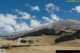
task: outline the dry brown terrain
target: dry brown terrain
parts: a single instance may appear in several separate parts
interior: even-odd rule
[[[30,47],[24,47],[12,48],[6,50],[6,53],[56,53],[56,50],[80,50],[80,47],[69,47],[57,46],[32,46]]]
[[[23,47],[18,47],[14,48],[16,47],[12,48],[12,47],[8,49],[5,50],[6,53],[55,53],[57,49],[58,50],[80,50],[80,40],[78,39],[70,41],[62,42],[55,44],[54,43],[54,39],[58,37],[59,36],[38,36],[34,37],[35,36],[31,37],[27,37],[23,39],[27,40],[31,39],[29,40],[34,40],[33,46],[34,44],[35,46],[35,44],[39,46],[37,46]],[[7,44],[11,45],[15,45],[17,43],[15,41],[1,40],[0,43],[0,45],[4,45],[3,44],[5,45]],[[23,45],[27,44],[29,43],[26,43]],[[37,41],[37,42],[36,43],[36,41]],[[21,42],[21,44],[22,44],[22,43]],[[31,45],[32,45],[32,44],[31,43]]]
[[[48,36],[42,35],[44,36],[35,36],[23,38],[25,40],[33,40],[33,44],[36,45],[53,45],[56,38],[60,37],[58,36]],[[27,42],[24,44],[29,44]],[[22,43],[21,42],[21,44],[22,44]]]
[[[69,47],[80,47],[80,39],[76,39],[74,40],[63,42],[61,42],[57,44],[56,45]]]
[[[16,42],[11,40],[0,40],[0,45],[16,45]]]

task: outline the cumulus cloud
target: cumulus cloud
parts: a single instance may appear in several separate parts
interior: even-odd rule
[[[2,30],[2,34],[4,32],[10,32],[8,33],[13,32],[14,32],[14,28],[11,26],[16,25],[15,19],[18,18],[14,15],[10,14],[0,14],[0,34]]]
[[[49,17],[43,16],[42,19],[46,21],[44,22],[49,22],[50,21]]]
[[[50,22],[55,22],[53,20],[48,17],[44,16],[42,18],[45,22],[49,23]]]
[[[42,18],[45,22],[46,20],[46,23],[42,25],[48,28],[53,28],[58,25],[56,24],[60,21],[62,21],[62,19],[55,14],[51,14],[49,17],[43,16]]]
[[[63,20],[55,14],[51,14],[50,17],[43,16],[42,19],[46,22],[57,22],[61,20]]]
[[[57,23],[58,22],[62,19],[55,14],[54,13],[55,9],[57,12],[59,9],[60,8],[51,3],[45,5],[47,11],[50,13],[49,17],[48,17],[44,15],[42,18],[44,21],[43,22],[46,21],[44,22],[46,23],[42,23],[42,21],[40,21],[36,19],[33,19],[37,17],[36,16],[32,16],[32,15],[26,12],[23,12],[17,9],[16,10],[16,11],[18,15],[8,14],[0,14],[0,34],[9,33],[20,31],[29,30],[33,28],[39,27],[44,28],[46,27],[47,29],[47,27],[50,28],[54,25],[55,21]],[[26,5],[28,6],[33,10],[35,10],[40,11],[40,10],[39,6],[34,6]],[[28,27],[27,22],[28,18],[30,20],[30,24]],[[18,22],[18,19],[20,19],[20,22]],[[24,18],[26,21],[23,21]],[[19,15],[21,16],[18,16]]]
[[[21,15],[22,17],[21,18],[28,19],[32,18],[30,17],[31,15],[29,13],[20,11],[17,9],[15,9],[17,13]]]
[[[31,6],[32,11],[33,10],[40,11],[40,10],[39,6]]]
[[[59,7],[58,7],[55,5],[51,3],[49,3],[44,6],[47,8],[45,8],[48,13],[54,13],[54,11],[59,11]]]
[[[51,23],[55,22],[55,21],[59,21],[59,17],[56,15],[51,13],[50,17],[43,16],[42,19],[47,22],[46,23],[43,23],[43,24],[41,23],[42,22],[36,19],[33,19],[36,18],[36,16],[33,16],[32,15],[26,12],[22,12],[22,11],[20,11],[20,10],[16,9],[16,11],[18,15],[13,15],[13,14],[0,14],[0,34],[4,34],[5,33],[6,34],[6,33],[12,33],[12,32],[23,31],[23,30],[29,30],[33,28],[40,27],[40,26],[47,26],[50,25],[51,26]],[[50,10],[50,9],[47,8],[51,8],[51,10],[53,10],[53,11],[56,10],[56,8],[53,9],[53,4],[50,3],[50,4],[49,4],[46,6],[47,9]],[[39,11],[40,9],[39,9],[39,6],[34,6],[34,7],[32,6],[29,7],[32,8],[33,10],[36,10]],[[30,20],[30,26],[27,25],[27,23],[25,21],[23,21],[24,18],[27,21],[28,19]],[[18,20],[21,22],[18,22]],[[18,15],[20,15],[19,17]],[[28,5],[29,6],[29,5]],[[51,7],[50,6],[51,6]],[[51,18],[51,19],[50,19]],[[19,20],[20,19],[20,20]]]
[[[31,19],[30,26],[33,28],[41,26],[41,25],[40,21],[33,19]]]
[[[3,23],[7,24],[8,25],[15,25],[16,24],[15,19],[18,17],[16,15],[8,14],[0,14],[0,22]]]
[[[60,27],[60,28],[62,27],[63,29],[65,26],[70,25],[71,26],[71,24],[73,24],[72,21],[68,21],[68,22],[64,21],[64,23],[63,22],[58,23],[60,21],[63,20],[58,16],[56,14],[54,14],[55,9],[56,11],[59,11],[59,7],[56,6],[54,4],[50,3],[45,5],[46,9],[50,14],[48,18],[47,16],[44,15],[42,18],[44,21],[43,22],[45,21],[45,23],[41,23],[42,21],[39,21],[39,20],[33,18],[36,18],[36,16],[33,16],[30,14],[26,12],[22,12],[22,11],[20,11],[20,10],[16,9],[16,12],[20,15],[19,17],[17,15],[13,15],[13,14],[0,14],[0,34],[4,34],[4,33],[12,33],[12,32],[17,32],[17,31],[24,31],[24,30],[29,30],[33,28],[39,27],[38,28],[41,27],[41,28],[45,28],[46,27],[46,28],[50,28],[54,26],[57,26],[58,28]],[[26,5],[29,6],[32,10],[37,10],[37,11],[40,11],[39,6],[30,6],[30,5]],[[30,26],[27,25],[27,23],[25,21],[22,21],[24,19],[27,21],[29,19],[30,20]],[[17,22],[18,20],[17,19],[19,19],[19,18],[22,19],[20,23]],[[62,27],[62,25],[64,25],[64,27]],[[61,24],[61,27],[60,26],[59,24]],[[79,9],[78,9],[78,12],[79,12]],[[70,24],[67,24],[69,22]],[[77,9],[77,8],[74,8]],[[66,23],[65,23],[66,22]],[[58,24],[57,23],[58,23]],[[63,23],[63,24],[62,23]],[[67,24],[67,25],[66,25]],[[73,25],[72,25],[73,26]],[[59,27],[58,27],[59,26]],[[56,27],[55,28],[56,28]]]
[[[36,5],[37,6],[32,6],[28,4],[26,4],[26,6],[31,8],[31,10],[38,11],[40,11],[40,7]]]
[[[52,14],[49,16],[53,19],[52,20],[56,21],[60,21],[61,20],[56,14]]]
[[[31,28],[24,22],[20,23],[18,23],[15,28],[17,32],[18,31],[29,30]]]
[[[80,4],[78,7],[77,5],[74,9],[73,7],[72,10],[77,11],[75,12],[80,13]]]
[[[3,23],[1,24],[0,25],[0,34],[10,33],[15,31],[13,27],[10,25],[6,25]]]
[[[15,15],[11,14],[0,14],[0,34],[5,34],[3,33],[7,34],[5,33],[10,33],[22,30],[24,30],[27,29],[25,30],[29,29],[29,27],[25,22],[21,23],[17,23],[17,20],[15,19],[19,18]]]

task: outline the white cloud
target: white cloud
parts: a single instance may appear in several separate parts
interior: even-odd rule
[[[42,18],[45,22],[49,23],[53,22],[51,23],[56,22],[57,22],[63,19],[59,18],[56,14],[51,14],[50,17],[43,16]]]
[[[32,11],[33,10],[40,11],[39,6],[31,6]]]
[[[30,18],[31,15],[30,14],[26,12],[22,12],[17,9],[16,8],[16,12],[20,14],[22,17],[20,18],[26,19],[30,19],[31,17]]]
[[[33,19],[31,19],[30,25],[32,28],[41,26],[41,25],[40,21]]]
[[[28,30],[29,28],[29,27],[25,22],[21,23],[17,23],[17,20],[15,19],[19,18],[15,15],[11,14],[0,14],[0,34],[5,34],[3,33],[7,34],[5,33],[10,33],[23,30]]]
[[[18,20],[17,19],[19,19],[19,17],[17,15],[13,15],[13,14],[0,14],[0,34],[12,33],[12,32],[23,31],[23,30],[28,30],[32,28],[41,26],[42,24],[40,23],[40,21],[33,19],[31,17],[34,17],[35,18],[35,16],[32,16],[30,14],[27,14],[26,12],[23,12],[16,10],[21,15],[22,20],[21,21],[23,22],[17,23]],[[30,22],[30,27],[26,23],[25,21],[22,21],[23,19],[30,19],[32,21]],[[30,27],[32,27],[30,28]]]
[[[45,21],[48,21],[42,25],[44,26],[45,24],[45,27],[50,28],[52,28],[54,25],[54,23],[57,23],[63,19],[59,18],[56,14],[51,14],[50,17],[46,17],[44,16],[41,18]]]
[[[80,4],[79,6],[77,6],[74,8],[71,9],[77,12],[80,13]]]
[[[28,4],[26,4],[26,6],[31,8],[31,10],[33,10],[40,11],[40,7],[36,5],[37,6],[32,6]]]
[[[10,14],[0,14],[0,22],[3,23],[7,24],[8,25],[15,25],[16,24],[15,19],[16,18],[18,18],[14,15]]]
[[[51,3],[45,5],[46,8],[45,8],[48,13],[54,13],[54,11],[59,11],[59,7],[58,7]]]
[[[53,22],[53,20],[48,17],[44,16],[41,18],[46,22]]]
[[[18,23],[15,28],[17,32],[18,31],[29,30],[31,28],[24,22],[20,23]]]
[[[2,33],[7,32],[14,32],[14,30],[12,26],[4,23],[0,21],[0,34],[2,30]]]
[[[30,14],[29,14],[25,12],[22,12],[20,13],[24,19],[30,19]]]
[[[6,32],[11,33],[9,32],[14,32],[14,28],[11,26],[16,25],[15,19],[18,18],[14,15],[10,14],[0,14],[0,34],[2,30],[2,33]]]
[[[9,25],[5,25],[4,28],[5,31],[8,32],[14,32],[15,31],[13,27]]]
[[[55,14],[51,14],[50,17],[55,21],[60,21],[60,18]]]
[[[31,28],[24,22],[22,22],[21,25],[22,30],[29,30]]]
[[[34,19],[35,17],[36,19],[36,16],[32,16],[32,15],[26,12],[23,12],[16,9],[16,11],[21,17],[16,16],[18,15],[8,14],[0,14],[0,34],[7,33],[17,32],[17,31],[30,30],[32,28],[34,28],[39,27],[44,25],[48,25],[55,22],[55,21],[59,21],[60,19],[57,15],[53,14],[50,15],[50,17],[43,16],[42,19],[47,22],[43,24],[42,25],[41,21]],[[25,19],[29,19],[30,21],[30,28],[25,21],[22,20]],[[18,23],[18,22],[17,18],[18,19],[21,18],[20,23]],[[33,18],[33,19],[32,20],[32,18]]]
[[[48,17],[44,16],[41,18],[46,21],[44,22],[48,22],[50,19]]]

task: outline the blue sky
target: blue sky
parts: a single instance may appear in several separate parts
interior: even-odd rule
[[[6,20],[8,19],[5,17],[13,17],[9,19],[13,21],[10,22],[13,22],[12,24],[11,24],[7,23],[6,22],[8,21],[4,22],[3,24],[3,21],[0,21],[2,25],[1,26],[0,28],[4,28],[0,31],[2,34],[2,30],[3,31],[7,28],[4,26],[8,25],[7,26],[9,25],[8,29],[10,26],[10,30],[9,29],[8,32],[12,32],[10,31],[11,29],[13,31],[17,31],[15,29],[17,28],[18,30],[18,31],[21,29],[22,29],[22,27],[23,26],[23,28],[23,29],[27,29],[25,27],[27,26],[28,29],[29,27],[29,29],[36,26],[34,25],[38,25],[37,26],[42,24],[48,22],[52,21],[52,19],[58,20],[63,19],[64,20],[71,19],[80,21],[79,17],[80,19],[80,2],[68,2],[65,0],[0,0],[0,12],[1,16],[0,14],[0,20],[2,16],[2,20],[4,18]],[[12,18],[16,18],[17,19],[12,19]],[[21,28],[20,28],[18,29],[18,26],[19,28],[20,26]],[[14,23],[16,24],[13,25],[13,24]],[[19,25],[16,25],[17,23]],[[6,33],[7,31],[7,30],[5,31]],[[26,26],[24,26],[23,25],[26,25]],[[16,28],[15,26],[17,26]],[[6,15],[7,14],[9,15]],[[12,16],[9,16],[10,15]]]
[[[47,14],[44,7],[46,5],[44,4],[52,3],[60,8],[60,11],[59,12],[55,12],[57,15],[64,19],[70,19],[68,18],[72,19],[80,20],[79,18],[80,16],[80,14],[75,12],[70,13],[69,10],[70,10],[75,7],[75,6],[80,5],[80,2],[68,2],[65,0],[45,0],[47,1],[41,0],[34,0],[36,1],[32,0],[0,0],[0,13],[5,13],[3,14],[8,13],[16,14],[11,10],[18,9],[22,11],[24,11],[37,16],[41,16],[39,18],[42,16],[47,15]],[[25,6],[25,4],[30,4],[28,5],[34,6],[38,5],[40,8],[40,12],[31,11],[30,8]],[[64,11],[66,12],[63,12]],[[63,16],[63,14],[64,14],[64,15]]]

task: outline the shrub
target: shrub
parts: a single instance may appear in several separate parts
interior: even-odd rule
[[[26,40],[22,40],[19,42],[23,43],[26,43]]]

